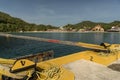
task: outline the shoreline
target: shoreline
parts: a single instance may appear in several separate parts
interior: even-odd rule
[[[80,32],[68,31],[27,31],[23,32],[0,32],[3,33],[120,33],[120,32],[111,32],[103,31],[105,32],[95,31],[90,31]]]

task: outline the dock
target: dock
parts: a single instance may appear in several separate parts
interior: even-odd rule
[[[0,33],[0,36],[8,37],[9,39],[9,37],[22,39],[35,40],[36,41],[47,42],[54,43],[67,45],[74,46],[83,47],[91,49],[102,50],[108,50],[106,49],[102,46],[94,44],[86,43],[82,42],[78,42],[66,41],[59,40],[53,39],[49,39],[37,37],[27,36],[17,35],[2,33]]]

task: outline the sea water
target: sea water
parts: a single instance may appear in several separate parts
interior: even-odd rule
[[[20,56],[22,56],[30,54],[34,54],[43,52],[51,50],[53,50],[55,54],[54,56],[57,57],[63,56],[71,54],[85,50],[89,50],[86,48],[85,48],[73,46],[66,45],[60,44],[51,43],[45,42],[34,41],[34,40],[21,39],[6,37],[1,37],[0,35],[0,57],[5,58],[12,58]],[[53,39],[61,40],[65,41],[82,42],[96,44],[100,45],[98,44],[102,44],[100,43],[104,42],[112,44],[115,43],[117,44],[120,44],[120,33],[118,32],[109,32],[111,33],[103,32],[86,32],[84,33],[70,32],[63,33],[59,32],[35,32],[37,33],[30,32],[32,33],[28,32],[30,33],[10,33],[16,35],[31,36],[44,38]]]

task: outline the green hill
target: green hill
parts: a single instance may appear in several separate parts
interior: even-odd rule
[[[75,24],[68,24],[63,27],[69,30],[70,29],[79,29],[77,30],[82,29],[84,29],[89,30],[96,26],[96,25],[100,25],[106,30],[110,29],[112,26],[116,26],[120,27],[120,21],[116,21],[109,23],[98,22],[86,21],[82,21],[82,22]]]
[[[60,27],[56,27],[51,25],[47,25],[41,24],[39,25],[33,24],[26,22],[23,20],[22,19],[10,16],[10,15],[3,12],[0,12],[0,32],[12,32],[27,31],[45,31],[49,29],[57,29]],[[112,26],[116,26],[120,27],[120,21],[116,21],[109,23],[98,22],[86,21],[82,21],[82,22],[75,24],[68,24],[64,26],[63,26],[66,30],[77,29],[75,30],[84,29],[89,30],[93,28],[94,27],[99,24],[100,25],[106,30],[110,29]]]
[[[3,12],[0,12],[0,32],[12,32],[27,31],[44,31],[48,29],[55,29],[59,27],[55,27],[50,25],[46,25],[40,24],[41,25],[32,24],[28,23],[23,20],[22,19],[10,16],[10,15]]]

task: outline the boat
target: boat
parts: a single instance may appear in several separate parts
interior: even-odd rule
[[[120,27],[116,26],[111,27],[113,28],[107,30],[107,32],[120,32]]]
[[[60,44],[64,44],[69,45],[83,47],[91,49],[89,50],[88,50],[80,52],[65,56],[56,58],[53,58],[52,54],[50,53],[51,54],[47,55],[47,57],[51,56],[49,57],[51,58],[43,59],[44,56],[42,55],[40,58],[40,60],[38,60],[38,56],[36,59],[32,59],[32,60],[29,58],[33,58],[29,56],[21,57],[14,59],[6,59],[0,58],[0,80],[80,80],[75,78],[79,76],[80,75],[77,75],[73,72],[72,71],[73,67],[67,68],[65,66],[71,63],[81,60],[85,59],[83,60],[91,61],[88,63],[92,63],[92,62],[106,66],[107,66],[113,62],[119,59],[120,57],[120,44],[116,44],[102,43],[100,45],[94,44],[85,43],[81,42],[61,41],[59,40],[49,39],[39,38],[27,36],[19,36],[10,34],[5,34],[1,33],[0,36],[5,36],[7,35],[7,37],[13,37],[25,39],[29,39],[41,41],[55,43]],[[88,80],[90,79],[86,79],[84,80]],[[88,76],[87,74],[86,76]],[[111,80],[113,80],[112,78]]]

